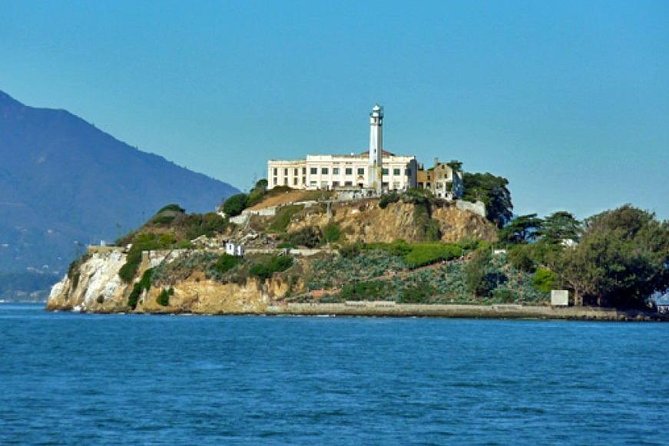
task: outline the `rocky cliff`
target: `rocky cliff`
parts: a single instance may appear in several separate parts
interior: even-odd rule
[[[119,277],[120,268],[127,262],[127,253],[122,249],[100,249],[92,248],[75,266],[74,270],[54,286],[47,301],[47,310],[61,310],[105,313],[110,312],[163,313],[238,314],[263,313],[268,304],[284,296],[290,286],[278,277],[263,281],[250,277],[242,283],[223,283],[206,278],[199,270],[185,279],[169,285],[173,292],[167,305],[160,305],[158,297],[164,288],[160,287],[153,287],[142,292],[134,310],[129,307],[129,297],[137,281],[125,284]],[[141,277],[146,270],[164,263],[170,263],[193,252],[192,250],[146,251],[136,277]]]
[[[337,296],[346,284],[345,280],[330,281],[316,265],[334,265],[327,269],[332,276],[346,274],[346,270],[360,270],[361,278],[376,278],[389,286],[394,274],[387,273],[385,265],[393,265],[395,271],[406,270],[405,276],[410,278],[412,267],[402,259],[405,253],[368,254],[369,261],[359,267],[336,266],[338,249],[352,243],[381,244],[402,240],[411,245],[436,239],[426,239],[426,226],[432,227],[442,243],[473,239],[490,241],[496,238],[496,228],[479,215],[448,205],[427,208],[404,202],[391,203],[382,208],[376,199],[344,203],[321,203],[308,207],[292,205],[290,215],[282,211],[254,217],[244,226],[227,225],[209,221],[210,227],[216,228],[213,236],[200,235],[193,243],[189,242],[194,227],[200,228],[207,220],[172,212],[166,220],[168,210],[158,214],[128,239],[135,241],[134,251],[119,247],[91,247],[85,255],[71,266],[67,276],[52,288],[46,309],[97,312],[177,313],[181,312],[215,314],[266,313],[268,306],[286,303],[287,298],[309,301],[325,296]],[[308,228],[324,232],[331,225],[338,226],[338,241],[312,249],[294,249],[289,255],[280,245],[291,235]],[[223,255],[222,241],[231,240],[247,240],[247,255],[243,260]],[[168,240],[172,247],[137,248],[148,239],[160,244]],[[130,277],[122,273],[122,268],[132,262],[133,251],[137,261],[136,268]],[[462,256],[456,250],[434,255],[434,261]],[[148,270],[148,279],[143,278]]]

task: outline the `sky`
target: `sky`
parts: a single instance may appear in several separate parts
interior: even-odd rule
[[[266,174],[266,159],[299,159],[307,154],[364,152],[368,145],[368,112],[376,102],[385,107],[384,146],[392,152],[415,156],[428,166],[434,159],[462,161],[466,172],[490,172],[509,179],[516,214],[546,213],[566,209],[581,218],[627,203],[656,212],[660,218],[669,220],[669,3],[665,1],[421,1],[214,1],[4,1],[0,2],[0,89],[27,105],[67,109],[128,144],[161,155],[178,164],[246,189]]]

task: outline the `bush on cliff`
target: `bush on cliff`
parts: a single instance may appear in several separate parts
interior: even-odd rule
[[[247,194],[241,193],[233,195],[226,200],[223,204],[223,212],[229,217],[233,217],[239,215],[247,207],[248,203],[248,198]]]
[[[168,233],[164,234],[146,233],[140,233],[133,238],[131,249],[127,252],[126,263],[120,269],[118,275],[125,283],[130,283],[134,279],[142,259],[142,252],[150,250],[165,249],[173,246],[176,242],[176,237],[172,234]]]
[[[285,232],[287,228],[290,223],[293,216],[302,210],[305,206],[297,205],[288,205],[282,207],[277,210],[276,215],[272,219],[269,225],[268,229],[270,232],[281,233]]]
[[[236,266],[241,262],[241,258],[230,255],[228,253],[220,255],[213,267],[218,273],[222,274],[230,270]]]
[[[174,294],[174,289],[171,287],[167,289],[163,288],[160,293],[156,299],[157,303],[162,306],[168,306],[170,297]]]
[[[270,279],[274,273],[285,271],[293,265],[293,258],[290,256],[271,256],[271,257],[262,259],[249,268],[249,274],[262,280]]]
[[[153,269],[147,269],[143,274],[141,280],[135,283],[131,292],[128,299],[128,306],[133,310],[136,308],[139,298],[144,291],[148,291],[151,286],[152,277]]]
[[[323,238],[326,243],[333,243],[339,241],[341,237],[342,232],[340,227],[337,223],[331,222],[326,225],[322,230]]]
[[[320,229],[314,226],[308,226],[287,235],[286,241],[297,246],[303,246],[307,248],[315,248],[323,244],[323,236]]]
[[[379,206],[381,209],[385,209],[389,204],[398,202],[400,198],[399,194],[398,193],[393,191],[387,194],[382,195],[379,201]]]

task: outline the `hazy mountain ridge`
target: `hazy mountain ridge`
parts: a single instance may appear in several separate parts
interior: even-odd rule
[[[64,110],[44,109],[26,106],[0,91],[0,221],[0,272],[26,272],[28,267],[61,274],[84,244],[114,239],[138,225],[166,203],[176,202],[191,211],[202,212],[212,210],[225,197],[238,191],[227,184],[176,165],[160,156],[143,152],[118,140],[82,119]]]

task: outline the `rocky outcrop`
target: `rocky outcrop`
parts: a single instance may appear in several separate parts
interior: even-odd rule
[[[275,300],[285,296],[291,287],[279,277],[263,282],[250,278],[244,284],[222,283],[207,279],[202,273],[196,273],[186,279],[170,286],[173,291],[168,304],[163,306],[158,303],[158,297],[164,288],[155,287],[143,292],[134,311],[128,305],[128,298],[135,283],[127,284],[120,279],[118,272],[126,261],[126,254],[121,248],[116,249],[95,249],[90,251],[73,271],[53,287],[47,302],[47,310],[67,310],[88,312],[187,313],[216,314],[234,314],[263,313],[268,305]],[[163,262],[169,262],[189,251],[183,250],[145,252],[137,276],[136,282],[148,268],[152,268]]]
[[[314,226],[323,227],[331,222],[337,223],[341,228],[347,242],[381,243],[388,243],[400,239],[410,242],[423,242],[420,224],[417,222],[413,204],[400,202],[389,204],[384,210],[378,206],[378,200],[368,200],[363,202],[338,204],[333,205],[330,212],[316,212],[312,210],[305,210],[305,214],[294,220],[288,227],[288,232],[294,232],[308,226]],[[463,239],[470,238],[492,241],[496,240],[496,228],[489,221],[477,214],[451,206],[435,208],[432,212],[432,218],[438,223],[442,237],[442,242],[456,242]]]

